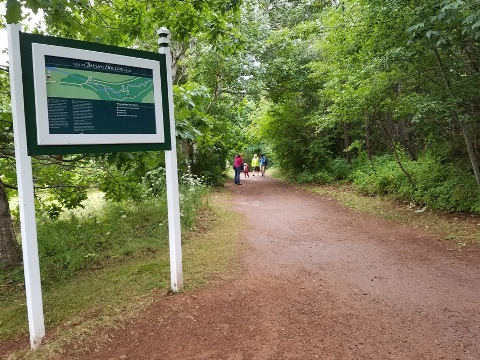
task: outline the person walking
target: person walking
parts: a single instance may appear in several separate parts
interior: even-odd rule
[[[240,178],[241,168],[243,164],[243,160],[241,156],[241,154],[237,154],[237,155],[234,160],[233,167],[235,173],[234,178],[234,183],[237,185],[242,185],[240,182]]]
[[[253,173],[252,176],[256,176],[255,175],[256,172],[258,177],[259,176],[260,168],[260,164],[259,159],[257,156],[257,154],[254,154],[254,155],[251,162],[252,170]]]
[[[265,158],[264,154],[261,154],[260,157],[259,161],[260,163],[260,168],[261,176],[263,177],[265,176],[265,172],[267,161],[266,156]]]

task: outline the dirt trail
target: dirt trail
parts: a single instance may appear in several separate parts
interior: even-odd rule
[[[245,240],[252,248],[243,259],[244,271],[235,278],[218,287],[203,289],[197,293],[174,296],[159,301],[121,330],[99,335],[90,345],[91,352],[77,357],[83,359],[223,359],[227,360],[336,359],[480,359],[480,266],[478,254],[464,254],[442,248],[435,239],[424,233],[371,216],[355,213],[338,205],[335,201],[294,188],[268,177],[251,177],[244,180],[242,175],[243,186],[228,185],[234,196],[235,210],[247,216],[249,226],[243,230]],[[75,357],[66,353],[62,359]]]

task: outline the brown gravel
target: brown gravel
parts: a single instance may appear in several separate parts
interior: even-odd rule
[[[298,189],[267,177],[251,177],[243,180],[243,186],[228,184],[228,189],[232,192],[236,211],[246,216],[249,224],[246,229],[237,229],[250,247],[242,260],[243,270],[235,278],[215,287],[206,287],[197,292],[165,297],[151,305],[146,312],[126,323],[123,329],[96,334],[94,338],[80,347],[89,349],[87,353],[79,354],[71,348],[58,359],[223,359],[227,360],[256,359],[353,359],[480,359],[480,252],[471,250],[467,252],[449,251],[432,235],[375,217],[354,212],[339,205],[333,200]]]

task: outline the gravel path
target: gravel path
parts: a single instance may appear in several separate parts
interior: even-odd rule
[[[243,230],[243,239],[250,247],[243,259],[243,272],[219,286],[205,288],[193,294],[185,294],[164,298],[153,304],[145,313],[126,324],[126,328],[106,334],[98,334],[90,345],[90,352],[78,358],[85,359],[222,359],[229,360],[274,359],[399,359],[480,359],[480,264],[478,251],[467,254],[447,250],[426,233],[404,227],[373,216],[356,213],[339,205],[333,200],[297,189],[268,177],[251,177],[243,180],[243,186],[227,184],[235,202],[235,210],[247,217],[249,226]]]

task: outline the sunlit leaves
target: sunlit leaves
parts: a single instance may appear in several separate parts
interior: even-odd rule
[[[7,0],[7,6],[6,17],[7,23],[19,23],[22,19],[22,10],[21,3],[17,0]]]

